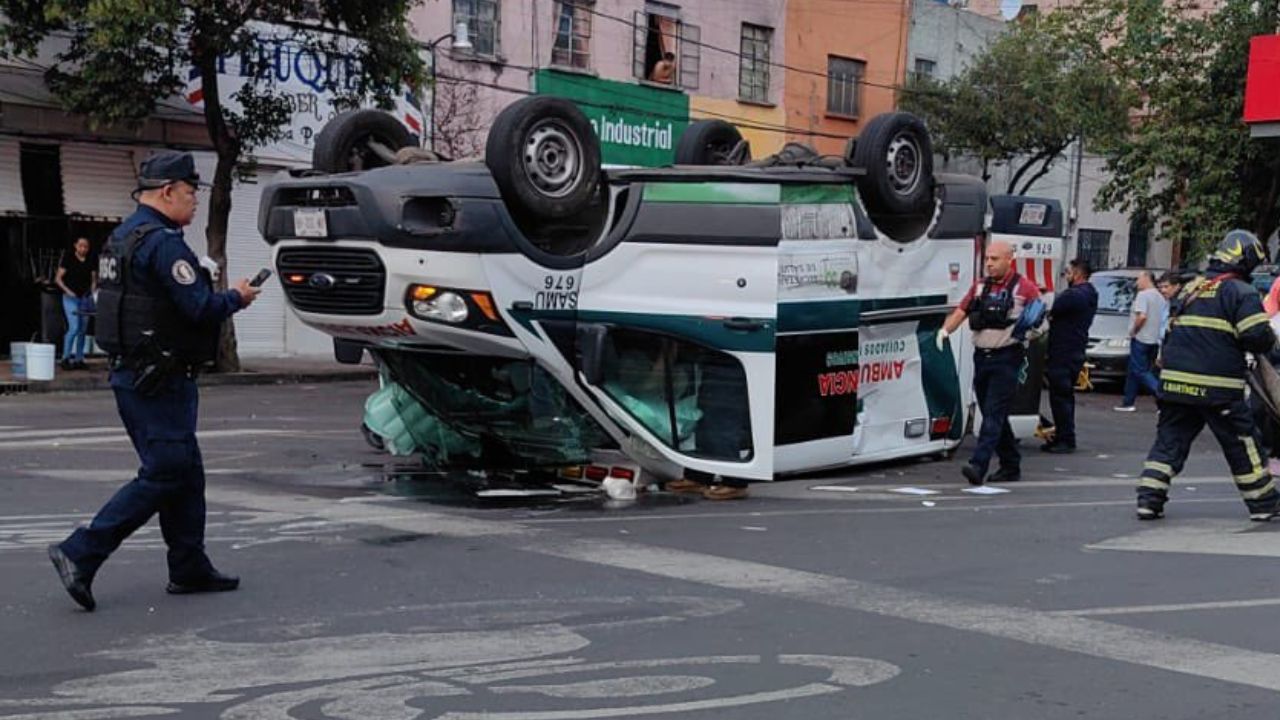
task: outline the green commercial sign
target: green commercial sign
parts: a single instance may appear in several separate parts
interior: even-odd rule
[[[536,72],[536,89],[539,94],[558,96],[573,100],[590,120],[601,143],[602,161],[608,164],[653,167],[672,163],[676,144],[689,123],[689,97],[681,92],[648,87],[631,83],[603,80],[588,76],[543,69]]]

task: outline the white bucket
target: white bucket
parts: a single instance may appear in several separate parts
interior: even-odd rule
[[[11,371],[12,377],[17,380],[22,380],[26,379],[27,373],[27,348],[30,343],[26,342],[11,342],[10,347]]]
[[[54,379],[55,371],[55,348],[53,344],[32,343],[27,346],[26,365],[27,379],[35,381],[50,381]]]

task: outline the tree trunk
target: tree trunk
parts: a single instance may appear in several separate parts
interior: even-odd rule
[[[217,50],[213,48],[201,48],[198,42],[194,59],[200,71],[205,105],[204,111],[206,126],[217,157],[206,228],[207,254],[217,263],[220,271],[216,289],[225,290],[228,282],[226,246],[234,171],[240,155],[240,143],[231,133],[223,115],[217,71]],[[233,321],[229,318],[222,326],[215,368],[217,372],[238,372],[240,368]]]

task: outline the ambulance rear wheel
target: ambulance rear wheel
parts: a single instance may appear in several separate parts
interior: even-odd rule
[[[856,179],[859,193],[871,216],[930,218],[934,210],[933,153],[926,126],[919,118],[908,113],[886,113],[871,119],[852,147],[852,164],[865,170],[865,174]],[[899,221],[896,225],[907,226],[912,224]]]
[[[745,142],[739,130],[733,125],[723,120],[710,119],[697,121],[690,124],[683,133],[674,153],[674,163],[678,165],[740,165],[750,160],[750,148]]]
[[[590,122],[573,102],[561,98],[546,96],[532,96],[516,101],[499,113],[490,130],[486,145],[485,161],[505,201],[516,215],[552,220],[569,218],[585,210],[596,196],[600,180],[600,146]]]
[[[386,112],[364,109],[340,113],[327,123],[316,136],[312,159],[313,169],[326,173],[356,172],[396,164],[396,152],[415,144],[414,137],[400,121]]]

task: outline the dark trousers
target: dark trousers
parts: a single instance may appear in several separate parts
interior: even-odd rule
[[[158,513],[162,535],[168,547],[169,577],[176,582],[191,581],[207,575],[213,569],[203,550],[206,508],[204,495],[205,479],[202,461],[195,434],[197,421],[198,395],[195,380],[183,377],[170,379],[154,396],[144,396],[131,389],[131,371],[115,371],[112,378],[119,413],[142,464],[135,479],[125,485],[101,508],[88,527],[78,528],[60,547],[84,572],[93,573],[124,540]]]
[[[988,468],[993,454],[999,457],[1001,467],[1014,472],[1020,467],[1020,457],[1008,418],[1018,383],[1018,374],[1024,359],[1024,350],[1019,344],[993,351],[975,350],[974,388],[982,415],[982,422],[976,447],[970,462],[984,474]]]
[[[1156,439],[1148,455],[1137,490],[1140,503],[1160,507],[1166,502],[1172,479],[1181,471],[1194,440],[1206,424],[1215,436],[1225,456],[1237,488],[1251,512],[1265,512],[1274,508],[1280,498],[1260,450],[1256,431],[1250,411],[1243,399],[1224,406],[1200,406],[1165,402],[1161,404]]]
[[[1046,369],[1049,403],[1054,426],[1054,436],[1056,444],[1072,447],[1076,446],[1074,415],[1074,387],[1084,363],[1084,356],[1063,359],[1052,358]]]
[[[1123,406],[1133,406],[1141,390],[1146,390],[1155,397],[1159,397],[1159,381],[1153,370],[1159,349],[1158,345],[1141,342],[1136,340],[1131,340],[1129,362],[1124,389]]]

